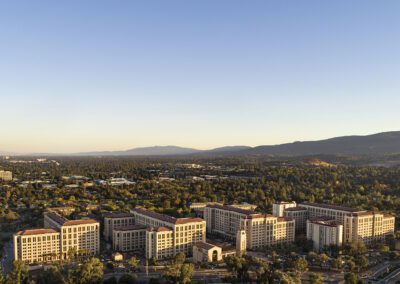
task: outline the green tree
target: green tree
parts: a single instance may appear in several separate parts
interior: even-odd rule
[[[333,260],[332,263],[332,268],[339,269],[341,269],[343,267],[343,263],[342,259],[338,258],[337,258]]]
[[[3,275],[2,265],[0,265],[0,284],[5,284],[6,279],[5,278],[4,273]]]
[[[294,269],[299,272],[302,273],[306,272],[308,268],[308,263],[304,258],[298,257],[293,263],[293,269]]]
[[[185,262],[186,258],[185,254],[182,252],[178,253],[175,257],[175,263],[178,264],[183,264]]]
[[[160,284],[160,280],[157,278],[150,278],[149,283],[150,284]]]
[[[134,256],[133,256],[129,259],[128,263],[130,267],[132,270],[136,270],[139,264],[139,260]]]
[[[190,283],[192,275],[193,275],[194,271],[194,265],[190,263],[186,263],[182,265],[180,271],[180,282],[183,284],[185,284]]]
[[[55,267],[51,267],[51,268],[45,270],[41,272],[36,281],[37,284],[54,284],[59,283],[61,284],[66,282],[62,274],[59,269]]]
[[[309,275],[309,279],[310,283],[315,284],[323,284],[324,282],[323,276],[321,274],[317,273],[310,273]]]
[[[90,258],[82,263],[82,265],[77,268],[75,272],[75,279],[76,283],[83,284],[97,284],[102,282],[103,278],[103,269],[104,269],[103,265],[98,258]]]
[[[354,273],[346,273],[344,277],[345,281],[346,284],[356,284],[358,280],[358,278],[356,274]]]
[[[359,270],[368,267],[369,263],[368,258],[362,255],[361,256],[357,256],[355,259],[355,262],[359,269]]]
[[[114,276],[111,277],[103,281],[103,284],[118,284],[118,281],[116,277]]]
[[[17,260],[13,262],[13,264],[12,269],[8,276],[7,275],[6,282],[8,284],[19,284],[26,283],[28,280],[28,271],[24,263],[20,260]]]
[[[227,266],[227,269],[230,271],[235,273],[237,278],[241,281],[244,275],[245,261],[245,260],[243,257],[235,255],[228,255],[224,260]]]
[[[118,284],[134,284],[138,283],[138,280],[136,275],[130,274],[125,274],[121,276],[118,282]]]

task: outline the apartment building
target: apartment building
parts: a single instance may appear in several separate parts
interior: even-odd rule
[[[0,181],[12,181],[12,173],[13,172],[9,171],[0,170]]]
[[[103,235],[106,241],[112,241],[113,237],[113,230],[116,229],[121,229],[130,227],[135,224],[134,223],[134,215],[130,213],[120,212],[109,212],[104,214],[104,228]]]
[[[306,222],[308,219],[308,212],[306,208],[302,207],[289,207],[284,210],[284,215],[286,218],[290,218],[295,220],[295,228],[296,234],[301,234],[306,232]]]
[[[19,232],[13,235],[14,253],[14,260],[21,260],[27,264],[49,262],[61,259],[60,248],[60,231],[53,229],[32,229]]]
[[[100,249],[100,226],[99,222],[93,219],[69,220],[53,212],[44,212],[44,224],[45,228],[52,228],[60,231],[61,235],[61,250],[62,258],[64,259],[68,258],[71,253],[82,255],[95,255],[99,253]]]
[[[307,220],[307,239],[312,240],[313,244],[314,250],[321,251],[324,247],[328,247],[332,245],[341,246],[343,241],[343,225],[337,224],[334,220],[330,220],[327,218],[316,218],[314,219]]]
[[[338,224],[343,226],[343,242],[350,242],[358,240],[365,242],[367,244],[375,241],[379,241],[394,233],[395,225],[395,218],[394,216],[377,212],[372,212],[343,206],[305,202],[300,204],[298,209],[289,208],[285,210],[285,216],[294,218],[298,224],[299,228],[305,231],[307,227],[303,227],[303,224],[306,224],[307,219],[313,219],[323,217],[333,220]],[[295,218],[294,214],[296,211],[298,215]],[[300,213],[305,209],[308,212]]]
[[[145,245],[145,254],[147,258],[155,258],[157,259],[170,258],[181,252],[185,253],[186,255],[191,256],[193,251],[193,245],[197,242],[206,240],[206,223],[203,219],[197,218],[176,218],[139,208],[136,208],[130,211],[135,217],[135,224],[147,226]]]
[[[206,222],[207,226],[207,232],[211,234],[216,234],[221,235],[230,239],[236,239],[237,231],[241,230],[241,220],[246,218],[246,217],[257,213],[255,211],[238,208],[230,205],[219,205],[215,204],[213,205],[209,205],[204,208],[204,218]]]
[[[387,236],[394,234],[395,222],[395,217],[391,215],[377,212],[359,212],[346,216],[344,227],[344,238],[349,240],[354,241],[358,240],[368,244],[375,242],[384,241]]]
[[[286,209],[296,207],[296,202],[292,201],[293,202],[282,202],[274,203],[273,206],[272,215],[278,217],[284,217],[284,212]]]
[[[132,225],[128,226],[120,227],[112,229],[113,236],[112,238],[113,250],[116,251],[128,252],[129,251],[145,251],[147,226],[139,225]]]
[[[49,262],[64,259],[68,259],[72,254],[77,255],[93,255],[98,254],[100,249],[99,236],[99,223],[93,219],[73,220],[69,220],[53,212],[45,212],[44,219],[45,228],[25,230],[18,232],[13,236],[14,250],[14,259],[23,261],[28,264]]]
[[[207,225],[207,232],[224,236],[231,239],[236,239],[239,231],[244,230],[246,233],[246,247],[250,249],[255,248],[283,244],[293,242],[295,234],[295,221],[288,218],[278,217],[266,214],[259,214],[254,211],[241,209],[233,206],[210,205],[205,208],[205,218]]]
[[[278,217],[267,214],[251,214],[241,221],[241,229],[246,231],[247,248],[252,249],[270,246],[280,245],[287,244],[294,242],[295,238],[295,220],[282,217]]]

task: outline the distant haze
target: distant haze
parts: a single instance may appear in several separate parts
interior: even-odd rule
[[[298,141],[291,143],[276,145],[261,145],[256,147],[242,146],[228,146],[205,150],[175,146],[156,146],[135,148],[126,150],[70,153],[64,155],[77,156],[95,156],[99,157],[110,156],[186,156],[184,155],[197,156],[250,155],[285,156],[336,155],[345,156],[358,155],[356,156],[375,155],[400,154],[400,131],[394,131],[362,136],[345,136],[316,141]],[[61,153],[25,153],[25,154],[38,156],[51,155],[61,155]],[[0,150],[0,155],[14,155],[11,153],[2,153]]]

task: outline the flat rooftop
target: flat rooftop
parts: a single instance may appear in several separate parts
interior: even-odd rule
[[[299,203],[299,207],[306,206],[308,206],[320,208],[329,209],[341,211],[345,211],[351,213],[359,212],[363,212],[366,210],[362,210],[344,206],[328,204],[314,203],[308,202],[304,202],[300,204]]]
[[[212,205],[208,205],[207,207],[212,208],[214,208],[222,210],[230,211],[246,215],[258,214],[258,213],[252,210],[243,209],[229,205],[221,205],[216,204]]]
[[[177,225],[190,223],[197,222],[204,222],[204,220],[200,218],[177,218],[167,215],[148,210],[141,208],[133,208],[132,211],[142,215],[155,219],[169,223]]]
[[[116,218],[114,219],[123,218],[127,218],[134,217],[134,214],[127,212],[107,212],[102,215],[106,218]]]
[[[24,236],[31,235],[36,235],[47,234],[58,233],[58,231],[54,229],[44,228],[40,228],[42,229],[30,229],[17,232],[16,235]]]
[[[73,220],[69,220],[56,213],[52,212],[46,212],[45,215],[61,226],[71,226],[75,225],[92,224],[98,223],[99,222],[93,219],[89,219]]]
[[[143,230],[148,228],[148,226],[144,225],[131,225],[118,228],[120,227],[116,227],[115,226],[114,231],[130,231],[139,230]]]

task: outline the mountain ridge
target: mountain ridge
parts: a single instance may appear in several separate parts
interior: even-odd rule
[[[191,148],[171,145],[163,146],[140,147],[117,151],[103,151],[85,152],[64,154],[48,153],[42,153],[20,154],[18,155],[33,156],[41,155],[46,156],[58,155],[63,156],[173,156],[196,155],[258,155],[281,156],[299,156],[322,155],[365,155],[400,154],[400,131],[391,131],[367,135],[356,135],[335,137],[326,139],[309,141],[296,141],[291,143],[287,143],[274,145],[262,145],[254,147],[244,146],[227,146],[206,150],[202,150]],[[0,154],[7,155],[0,150]]]

